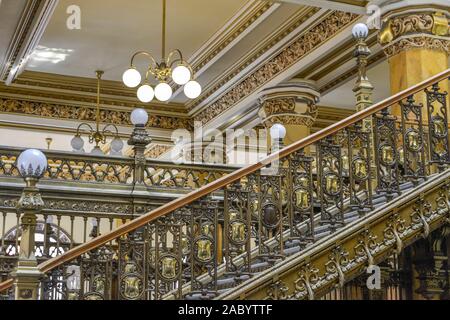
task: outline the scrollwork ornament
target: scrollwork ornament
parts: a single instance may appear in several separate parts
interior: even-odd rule
[[[401,253],[403,249],[402,233],[406,231],[405,221],[397,212],[389,216],[387,226],[384,230],[385,242],[394,240],[395,244],[395,249],[397,254]]]
[[[314,300],[315,295],[314,294],[313,286],[318,283],[319,279],[319,269],[308,263],[301,268],[298,274],[298,278],[295,282],[296,296],[302,296],[307,295],[309,300]]]
[[[450,222],[450,208],[449,193],[450,187],[449,183],[445,183],[439,190],[438,193],[438,197],[436,200],[436,207],[437,205],[436,212],[439,214],[443,216],[448,216],[447,221],[449,224]]]
[[[423,228],[423,238],[427,238],[430,232],[430,227],[428,221],[432,214],[431,204],[423,199],[422,197],[416,201],[413,207],[413,211],[411,214],[412,228],[414,229]]]
[[[378,237],[371,233],[369,229],[365,229],[359,236],[358,242],[354,249],[355,251],[355,256],[361,259],[366,259],[369,266],[374,264],[374,255],[379,247],[379,246],[376,240]]]
[[[389,57],[393,56],[403,51],[420,48],[427,49],[442,51],[450,55],[450,39],[444,39],[434,38],[426,36],[416,36],[409,38],[403,38],[390,45],[384,49],[385,54]]]
[[[37,191],[24,190],[18,203],[17,204],[17,208],[21,211],[31,211],[38,212],[42,210],[44,206],[44,203],[42,199],[41,194]]]
[[[90,120],[95,119],[96,113],[95,107],[89,107],[33,101],[20,100],[9,98],[0,98],[0,112],[5,112],[32,115],[47,118],[54,118],[74,120]],[[149,117],[148,127],[154,127],[164,129],[177,129],[181,128],[191,130],[193,127],[191,119],[180,117],[174,117],[155,115]],[[131,125],[130,118],[130,112],[107,109],[100,110],[100,123],[112,123],[116,125]]]
[[[278,97],[276,98],[270,98],[262,102],[262,108],[260,116],[264,116],[263,122],[266,127],[270,127],[276,123],[282,123],[285,125],[301,125],[311,127],[317,118],[318,114],[318,108],[315,102],[311,100],[303,101],[307,99],[301,99],[303,104],[307,105],[303,113],[296,111],[297,98],[293,97]]]
[[[288,298],[288,293],[289,289],[287,285],[283,282],[279,280],[280,281],[274,282],[276,283],[271,284],[267,290],[267,295],[266,300],[287,300]]]
[[[450,49],[450,42],[448,37],[450,29],[448,26],[448,18],[441,12],[423,12],[421,13],[409,13],[405,15],[395,16],[387,19],[379,35],[379,41],[384,46],[384,50],[387,56],[392,56],[398,54],[399,52],[416,48],[423,48],[435,50],[442,50],[448,54]]]
[[[338,284],[341,289],[345,285],[345,277],[344,268],[348,265],[349,261],[348,257],[349,253],[345,249],[340,246],[336,246],[331,252],[329,256],[329,261],[325,265],[327,273],[327,278],[333,277],[337,276],[338,280]]]

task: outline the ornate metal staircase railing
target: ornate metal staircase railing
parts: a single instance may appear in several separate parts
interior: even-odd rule
[[[134,178],[136,163],[134,158],[115,156],[102,156],[52,151],[45,151],[48,159],[48,169],[40,183],[40,190],[44,199],[44,207],[38,218],[37,237],[42,239],[36,242],[37,261],[42,262],[66,251],[100,234],[111,231],[119,223],[124,223],[194,189],[211,182],[235,170],[238,167],[198,163],[176,164],[166,161],[148,159],[145,161],[143,187],[136,189]],[[0,150],[0,280],[4,280],[17,264],[21,235],[20,214],[16,208],[24,185],[23,179],[16,167],[16,159],[23,149],[3,146]]]
[[[445,170],[450,160],[448,129],[447,93],[440,87],[448,87],[449,69],[440,74],[270,155],[262,161],[238,170],[131,221],[110,232],[97,237],[39,265],[39,269],[47,276],[41,280],[41,299],[160,299],[168,297],[194,299],[207,299],[217,297],[262,271],[291,259],[289,255],[315,246],[319,238],[332,234],[338,236],[350,221],[369,219],[380,205],[398,200],[405,191],[420,188],[421,183],[436,172]],[[398,243],[400,223],[393,221],[389,232],[391,241]],[[342,280],[340,264],[336,262],[328,267],[334,270],[338,280]],[[8,289],[12,284],[11,280],[0,284],[0,291]],[[218,191],[225,193],[223,206],[216,196]],[[427,221],[419,212],[411,219]],[[304,291],[310,294],[312,288],[304,284]]]
[[[265,270],[251,279],[225,292],[216,298],[223,300],[234,300],[238,299],[261,300],[315,299],[325,297],[329,292],[336,291],[340,293],[344,289],[345,285],[361,275],[366,274],[369,267],[377,265],[391,258],[397,260],[404,249],[419,239],[428,237],[434,231],[450,223],[450,169],[442,173],[392,201],[381,206],[365,217],[347,225],[337,232],[316,241],[314,245],[289,257],[280,264]],[[358,287],[367,289],[365,282]]]

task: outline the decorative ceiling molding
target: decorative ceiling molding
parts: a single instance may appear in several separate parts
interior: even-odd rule
[[[60,75],[28,71],[26,71],[10,86],[0,86],[0,94],[4,94],[8,93],[12,94],[17,93],[45,98],[60,100],[71,100],[75,102],[88,103],[96,103],[96,79]],[[101,95],[101,103],[121,108],[132,109],[138,107],[142,107],[142,103],[137,100],[135,90],[127,88],[121,83],[114,81],[102,80]],[[186,114],[186,110],[183,104],[169,103],[171,104],[154,102],[144,106],[156,113],[171,114],[175,115]]]
[[[295,76],[295,78],[302,79],[314,80],[318,85],[319,92],[324,95],[344,83],[349,79],[355,76],[358,72],[353,53],[355,48],[355,42],[353,38],[350,39],[334,50],[331,51],[315,61]],[[377,32],[372,31],[368,38],[367,43],[372,52],[368,62],[370,67],[373,67],[382,61],[386,60],[386,56],[382,54],[382,48],[378,45]]]
[[[310,64],[304,69],[300,73],[296,74],[294,78],[311,80],[318,81],[331,73],[339,67],[343,65],[349,61],[354,60],[353,54],[355,49],[356,44],[354,39],[351,37],[337,47],[335,50],[331,50],[321,57]],[[370,49],[378,43],[376,32],[372,32],[367,41],[366,41]]]
[[[320,130],[328,126],[348,117],[357,111],[350,109],[346,109],[328,106],[317,106],[318,113],[317,117],[311,127],[312,133]],[[230,124],[228,127],[232,126],[237,128],[248,129],[255,129],[260,128],[264,129],[261,119],[257,113],[252,115],[253,116],[248,117],[246,121],[237,125],[235,124]]]
[[[145,151],[145,154],[146,158],[154,159],[158,159],[159,158],[168,152],[174,147],[170,145],[155,144],[151,146]]]
[[[355,14],[302,6],[290,16],[261,43],[244,55],[219,77],[213,80],[200,98],[187,105],[179,103],[151,103],[144,106],[150,112],[149,127],[158,129],[169,130],[181,128],[192,130],[194,119],[207,123],[214,119],[219,121],[228,114],[227,110],[239,108],[242,100],[256,92],[270,81],[276,80],[288,73],[291,78],[293,73],[303,67],[296,66],[306,56],[306,60],[320,52],[320,58],[312,63],[321,67],[313,69],[309,76],[314,79],[321,77],[330,65],[339,66],[349,62],[352,58],[348,50],[354,44],[350,40],[337,47],[324,45],[359,17]],[[25,71],[9,86],[0,84],[0,112],[46,118],[77,121],[93,121],[96,98],[95,79]],[[217,55],[224,54],[233,44],[258,24],[259,19],[263,19],[281,5],[257,0],[252,0],[244,8],[252,9],[247,12],[241,9],[222,29],[223,33],[217,32],[193,57],[195,70],[200,70],[216,59]],[[135,107],[144,107],[136,98],[135,90],[124,87],[121,82],[103,80],[101,92],[101,121],[105,123],[113,123],[120,126],[130,127],[129,114]],[[237,127],[251,123],[256,115],[255,110],[243,108],[242,112],[235,116],[225,119],[220,125],[220,131],[232,126]],[[353,68],[344,74],[321,86],[320,90],[329,90],[354,75],[355,69]],[[333,54],[333,63],[323,63]],[[30,3],[50,3],[53,1],[30,1]],[[304,65],[310,69],[311,62]],[[308,55],[320,47],[313,55]]]
[[[366,10],[365,8],[369,1],[361,0],[313,0],[315,1],[307,0],[275,0],[278,2],[284,3],[288,3],[302,5],[314,6],[331,10],[337,10],[357,14],[365,14]]]
[[[337,11],[335,11],[313,26],[294,41],[286,46],[283,50],[273,57],[263,65],[246,77],[231,89],[224,94],[217,100],[204,109],[201,113],[195,116],[195,121],[199,121],[205,124],[232,107],[245,98],[259,89],[269,81],[290,67],[302,58],[319,47],[346,27],[359,18],[359,15]]]
[[[335,88],[338,87],[353,77],[356,77],[358,70],[357,66],[354,66],[347,71],[339,75],[335,78],[320,87],[319,90],[323,96],[324,95],[331,91]],[[379,51],[368,58],[368,68],[371,68],[382,62],[387,59],[383,51]]]
[[[327,106],[318,106],[318,115],[316,119],[311,128],[312,133],[316,132],[331,125],[352,115],[356,112],[356,110],[339,108]]]
[[[192,66],[197,77],[207,70],[210,66],[222,57],[244,37],[247,35],[276,10],[281,5],[259,0],[249,0],[239,11],[198,50],[191,57],[188,61]],[[182,86],[176,86],[172,99],[182,92]]]
[[[13,37],[7,50],[6,57],[0,66],[0,80],[5,82],[8,86],[21,73],[33,51],[38,44],[59,0],[29,0],[27,3],[19,22]]]
[[[188,103],[186,108],[194,115],[200,112],[207,104],[212,103],[215,99],[221,95],[226,88],[229,88],[241,79],[245,73],[249,73],[257,68],[277,50],[282,47],[301,31],[302,27],[309,22],[315,20],[321,12],[319,8],[303,7],[290,17],[263,42],[260,43],[257,47],[250,51],[226,70],[217,78],[210,83],[204,90],[201,96],[197,99]]]
[[[213,60],[216,60],[227,51],[239,37],[243,37],[258,25],[258,21],[261,17],[265,18],[274,10],[279,7],[279,4],[268,3],[260,0],[251,0],[231,19],[227,23],[224,27],[217,32],[208,42],[206,48],[202,47],[197,52],[193,54],[189,61],[193,65],[194,73],[199,74],[204,67]]]
[[[85,106],[44,102],[13,98],[6,98],[0,97],[0,112],[13,114],[28,115],[47,118],[80,121],[95,121],[96,111],[95,106]],[[190,118],[174,117],[157,115],[153,114],[149,114],[149,120],[146,127],[152,128],[167,129],[172,130],[181,128],[189,130],[192,130],[192,124]],[[100,111],[100,123],[112,123],[119,126],[131,126],[130,118],[131,110],[127,111],[123,110],[114,110],[108,107],[102,105]]]

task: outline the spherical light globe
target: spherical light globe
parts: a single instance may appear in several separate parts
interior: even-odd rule
[[[25,178],[28,177],[39,178],[43,175],[47,168],[47,159],[45,155],[39,150],[35,149],[27,149],[21,153],[17,159],[17,166],[21,175]]]
[[[155,94],[156,98],[160,101],[165,101],[169,100],[172,95],[172,88],[167,83],[163,82],[161,83],[159,83],[155,88]]]
[[[115,153],[119,153],[122,149],[124,145],[123,141],[119,138],[117,137],[113,139],[111,143],[111,150],[115,152]]]
[[[195,99],[196,98],[201,94],[201,89],[202,91],[200,84],[196,81],[188,81],[184,86],[184,92],[187,97],[191,99]]]
[[[153,100],[154,96],[154,92],[153,88],[149,85],[147,84],[143,84],[137,91],[137,96],[140,101],[144,103],[147,103]]]
[[[77,151],[81,151],[84,145],[84,140],[79,136],[74,136],[71,141],[71,145],[73,149],[73,150]]]
[[[190,81],[191,75],[191,73],[189,69],[187,67],[183,65],[180,65],[173,69],[172,74],[172,78],[175,83],[179,85],[183,85]]]
[[[136,108],[138,109],[134,109],[130,117],[131,123],[134,125],[138,125],[145,126],[148,120],[148,114],[145,109],[140,108]]]
[[[141,76],[139,72],[134,68],[130,68],[123,73],[122,79],[124,83],[127,87],[133,88],[137,86],[138,86],[141,81]]]
[[[356,39],[363,39],[367,38],[369,31],[369,30],[366,24],[362,23],[359,23],[355,25],[352,30],[353,37]]]
[[[274,124],[270,129],[270,134],[273,140],[274,139],[284,139],[286,135],[286,131],[285,127],[281,124],[277,123],[278,124]]]
[[[91,150],[91,154],[94,155],[103,156],[104,154],[104,152],[99,148],[101,147],[96,146]]]

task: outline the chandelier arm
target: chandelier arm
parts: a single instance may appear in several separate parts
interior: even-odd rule
[[[150,66],[149,66],[148,70],[146,72],[145,80],[148,81],[149,74],[153,74],[151,75],[156,76],[156,70]]]
[[[153,67],[154,69],[157,65],[156,61],[152,54],[146,51],[139,51],[132,55],[131,61],[130,63],[131,67],[134,67],[134,60],[137,56],[142,55],[143,55],[149,58],[149,59],[153,65]],[[149,66],[152,67],[152,65]]]
[[[76,133],[76,136],[80,136],[80,131],[81,127],[86,126],[89,128],[89,135],[91,135],[94,130],[92,126],[90,124],[86,123],[80,123],[82,124],[78,125]]]
[[[173,49],[168,55],[166,60],[166,64],[171,67],[172,67],[173,64],[179,61],[188,64],[186,63],[188,62],[184,61],[183,56],[180,50],[178,49]],[[178,59],[172,60],[172,58],[177,54],[179,55]]]
[[[99,131],[100,117],[100,86],[101,76],[103,75],[103,71],[98,70],[96,71],[97,79],[97,92],[96,111],[96,131]]]
[[[115,128],[114,129],[115,133],[115,137],[118,137],[119,134],[117,126],[113,124],[107,124],[102,130],[102,134],[105,135],[107,134],[105,133],[109,133],[113,135],[114,135],[114,132],[109,129],[109,127]]]

